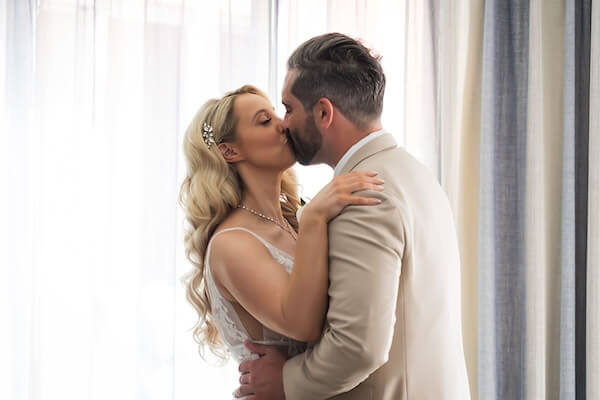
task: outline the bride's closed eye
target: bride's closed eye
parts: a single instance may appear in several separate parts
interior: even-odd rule
[[[272,118],[269,118],[265,120],[260,122],[261,125],[267,126],[272,120]]]

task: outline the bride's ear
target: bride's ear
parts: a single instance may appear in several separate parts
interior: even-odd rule
[[[242,159],[241,156],[235,147],[230,143],[222,143],[218,145],[218,147],[224,159],[229,163],[234,163],[239,161]]]

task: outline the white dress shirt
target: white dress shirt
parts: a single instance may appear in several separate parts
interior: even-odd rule
[[[345,153],[337,164],[334,170],[334,176],[338,176],[340,172],[351,156],[355,153],[362,147],[372,140],[385,133],[384,129],[376,131],[369,134],[349,148],[346,153]]]

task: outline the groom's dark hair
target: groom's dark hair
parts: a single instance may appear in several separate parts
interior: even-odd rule
[[[348,119],[359,127],[363,127],[368,123],[380,117],[383,106],[383,100],[386,80],[380,62],[381,57],[371,54],[370,50],[358,41],[340,33],[328,33],[310,39],[299,46],[291,55],[288,60],[288,70],[296,70],[296,78],[291,88],[291,92],[303,105],[305,110],[309,110],[322,97],[328,98],[341,112]]]

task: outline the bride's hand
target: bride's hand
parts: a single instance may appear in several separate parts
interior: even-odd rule
[[[305,207],[302,213],[302,219],[310,216],[324,219],[327,222],[334,218],[348,205],[376,205],[380,203],[380,200],[376,198],[359,196],[352,193],[366,190],[383,191],[383,180],[376,178],[377,172],[369,172],[356,171],[336,177],[319,192]]]

